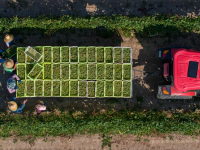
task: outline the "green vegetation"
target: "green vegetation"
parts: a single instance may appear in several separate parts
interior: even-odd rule
[[[131,82],[125,81],[123,83],[123,97],[130,97],[131,95]]]
[[[86,47],[80,47],[79,50],[79,62],[86,62],[87,60],[87,56],[86,53],[87,55],[87,51]]]
[[[96,79],[96,64],[88,64],[88,79]]]
[[[122,48],[115,48],[114,51],[114,62],[117,63],[122,63]],[[129,57],[130,57],[130,56],[129,55]]]
[[[43,48],[42,46],[37,46],[33,48],[42,55],[43,58]],[[42,62],[43,60],[44,59],[42,58],[37,62]]]
[[[69,96],[69,81],[61,81],[62,83],[61,96]]]
[[[17,62],[20,63],[25,63],[25,55],[24,50],[25,52],[25,47],[18,47],[17,50]]]
[[[96,59],[95,54],[95,47],[88,47],[88,62],[95,62]]]
[[[7,50],[2,53],[2,55],[6,58],[10,58],[15,55],[16,55],[16,48],[8,48]]]
[[[97,86],[96,97],[104,97],[104,81],[97,81]]]
[[[114,79],[117,80],[122,80],[122,65],[120,64],[114,64]]]
[[[103,63],[104,61],[104,48],[102,47],[96,48],[97,50],[97,62],[99,63]]]
[[[78,62],[78,47],[74,47],[70,48],[70,51],[71,55],[70,56],[71,62]]]
[[[88,82],[88,97],[95,97],[95,82]]]
[[[86,97],[87,93],[87,82],[85,81],[79,81],[79,96]]]
[[[123,48],[123,63],[130,63],[130,60],[131,56],[130,58],[131,50],[130,48]]]
[[[26,74],[27,76],[30,71],[31,71],[34,66],[34,64],[26,64]],[[30,79],[27,77],[26,75],[26,79]]]
[[[41,54],[40,54],[31,47],[30,46],[26,52],[27,57],[28,55],[27,60],[31,62],[31,60],[28,60],[28,56],[29,57],[35,61],[38,62],[38,61],[41,57]]]
[[[78,81],[70,81],[70,96],[78,96]]]
[[[105,74],[105,70],[104,72],[105,68],[104,64],[97,64],[97,79],[104,79]]]
[[[78,64],[70,64],[70,79],[78,79]]]
[[[20,79],[20,80],[24,80],[25,78],[25,65],[23,64],[19,64],[21,65],[17,65],[17,74]]]
[[[37,80],[35,82],[35,96],[43,96],[43,81]]]
[[[60,64],[53,64],[53,79],[60,79]]]
[[[123,65],[123,80],[131,80],[131,73],[132,71],[131,64],[129,65],[125,65],[127,64]]]
[[[39,74],[40,74],[43,69],[43,67],[38,64],[36,64],[33,68],[28,75],[31,79],[36,79]]]
[[[44,64],[44,79],[51,79],[51,72],[52,72],[51,68],[51,64]]]
[[[51,96],[60,96],[60,81],[53,81],[53,95]]]
[[[113,80],[113,64],[106,64],[106,79],[111,80]]]
[[[79,79],[87,79],[87,64],[79,64]]]
[[[61,47],[61,62],[69,62],[69,47],[68,46],[65,46]]]
[[[105,62],[108,63],[113,63],[113,49],[111,48],[105,48]]]
[[[16,90],[17,92],[17,97],[21,97],[25,96],[25,81],[23,80],[22,79],[22,83],[17,82],[18,89]]]
[[[114,96],[121,97],[122,95],[122,81],[114,81]]]
[[[105,81],[105,96],[113,96],[113,81]]]
[[[0,131],[0,137],[21,136],[46,137],[47,135],[52,136],[72,136],[76,134],[96,134],[111,135],[119,134],[123,135],[130,134],[141,136],[142,135],[149,135],[152,133],[160,134],[166,133],[168,134],[176,132],[185,135],[199,135],[200,126],[199,125],[199,113],[195,112],[180,113],[178,112],[174,113],[153,111],[135,111],[123,110],[118,112],[112,111],[108,111],[104,113],[99,112],[91,113],[80,113],[78,116],[76,112],[67,113],[65,112],[58,115],[53,113],[46,115],[40,115],[39,118],[36,117],[30,113],[25,112],[25,115],[19,114],[12,115],[4,113],[0,113],[0,118],[1,124],[3,127],[5,129]]]
[[[52,47],[53,49],[53,62],[55,63],[60,62],[60,47]]]
[[[52,55],[51,52],[51,47],[44,47],[44,62],[51,62]]]
[[[26,56],[26,63],[34,63],[34,60],[30,57],[27,55]]]
[[[44,81],[44,96],[51,96],[51,81]]]
[[[61,79],[64,80],[69,79],[69,64],[61,64],[61,68],[62,74]]]
[[[26,92],[26,96],[34,96],[34,81],[26,81],[26,85],[27,91]]]

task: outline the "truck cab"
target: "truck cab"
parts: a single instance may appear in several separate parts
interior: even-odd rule
[[[167,85],[159,85],[158,87],[158,91],[157,98],[162,99],[190,99],[194,96],[196,96],[197,92],[200,88],[200,72],[199,68],[200,58],[200,52],[198,51],[193,50],[189,48],[168,48],[166,49],[158,49],[157,54],[159,59],[163,60],[163,76],[166,81]]]

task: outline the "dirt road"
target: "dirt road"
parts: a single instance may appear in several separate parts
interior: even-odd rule
[[[54,138],[52,137],[46,138],[42,138],[35,140],[35,141],[30,138],[26,138],[20,139],[13,137],[11,137],[7,139],[1,139],[0,142],[0,146],[1,146],[0,150],[17,149],[21,149],[40,150],[38,149],[47,150],[100,150],[102,147],[102,140],[100,136],[98,135],[94,135],[90,136],[86,135],[76,135],[73,137],[58,137]],[[111,150],[147,150],[145,149],[152,150],[158,150],[156,149],[165,150],[196,150],[200,148],[200,137],[196,137],[171,134],[172,135],[165,135],[146,137],[138,137],[130,135],[126,135],[122,136],[118,135],[112,137],[112,139],[108,145],[111,146]],[[107,146],[102,149],[107,150],[110,148]]]

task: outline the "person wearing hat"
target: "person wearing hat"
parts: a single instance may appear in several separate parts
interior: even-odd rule
[[[9,93],[13,93],[18,89],[16,81],[20,82],[18,83],[22,83],[22,82],[19,77],[15,74],[13,76],[8,79],[7,84],[7,88],[9,92]]]
[[[8,48],[16,48],[17,47],[15,43],[15,39],[13,35],[11,34],[6,34],[4,38],[4,42],[5,42]]]
[[[37,118],[41,112],[47,111],[46,108],[46,103],[45,103],[42,101],[37,101],[36,105],[35,106],[37,114]]]
[[[3,61],[3,66],[5,70],[5,71],[10,73],[14,71],[16,69],[17,63],[17,61],[14,65],[14,61],[11,59],[5,59],[7,60]]]
[[[22,113],[22,110],[25,106],[26,101],[27,103],[27,99],[23,101],[23,103],[19,108],[18,105],[20,105],[15,102],[16,98],[14,96],[10,102],[8,102],[8,106],[9,110],[13,113]]]

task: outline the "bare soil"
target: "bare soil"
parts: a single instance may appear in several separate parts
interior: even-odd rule
[[[143,149],[154,150],[158,149],[167,150],[186,150],[190,149],[192,150],[196,150],[200,148],[200,137],[198,136],[188,136],[176,134],[172,134],[168,135],[157,135],[146,137],[148,136],[139,137],[131,135],[122,135],[110,136],[113,138],[107,143],[109,144],[102,149],[105,150],[109,150],[109,146],[113,150],[145,150]],[[91,135],[93,136],[85,135],[76,135],[73,137],[50,137],[40,138],[35,140],[34,138],[30,137],[19,138],[15,137],[10,137],[6,139],[1,138],[0,143],[0,150],[15,149],[28,149],[32,150],[43,149],[48,149],[71,150],[100,150],[102,147],[102,137],[99,135]]]
[[[10,17],[14,16],[25,17],[31,16],[32,17],[36,17],[40,15],[54,16],[69,15],[81,16],[94,15],[110,15],[114,14],[129,15],[134,15],[138,16],[151,15],[155,13],[175,14],[179,15],[188,16],[192,15],[197,16],[199,15],[200,1],[190,0],[166,0],[168,1],[160,0],[125,0],[127,1],[121,0],[105,0],[101,1],[97,0],[64,0],[47,0],[1,0],[0,13],[2,17]]]

